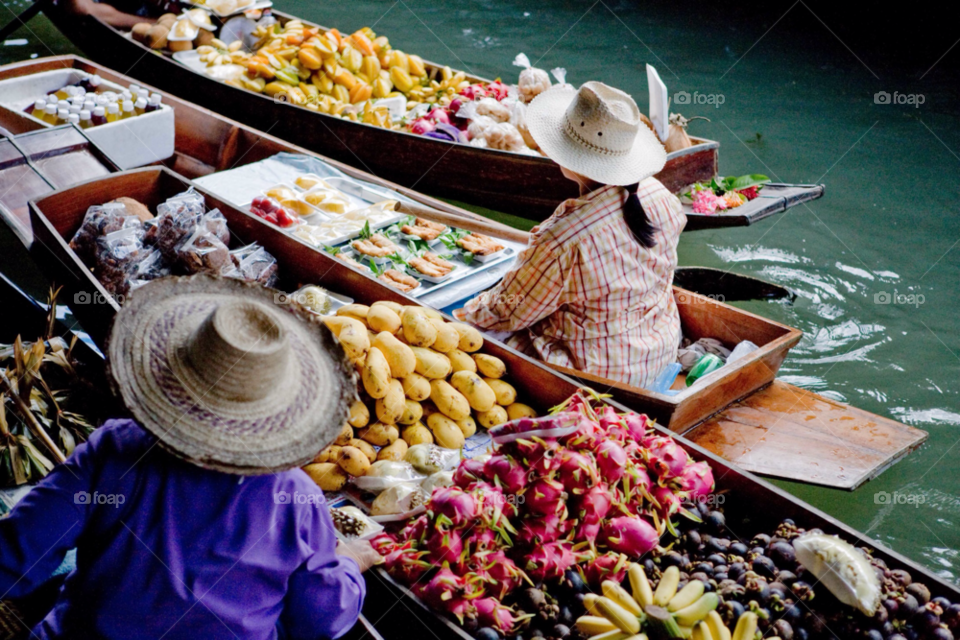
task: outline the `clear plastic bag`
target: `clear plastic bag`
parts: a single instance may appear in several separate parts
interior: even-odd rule
[[[142,240],[142,230],[138,227],[128,227],[107,234],[97,239],[97,244],[94,262],[94,274],[109,293],[115,296],[122,296],[127,294],[129,290],[129,283],[135,273],[140,262],[146,257]]]
[[[486,129],[483,133],[489,148],[510,151],[518,151],[528,148],[523,137],[515,126],[507,122],[497,123],[493,126]]]
[[[408,462],[384,460],[374,462],[366,475],[352,478],[353,484],[362,490],[374,493],[379,493],[399,484],[418,484],[428,477],[419,472]]]
[[[143,257],[136,265],[128,277],[128,290],[132,291],[146,283],[152,280],[170,275],[171,271],[161,253],[155,247],[145,246],[142,250]]]
[[[532,67],[528,57],[524,53],[519,53],[512,64],[523,68],[519,76],[518,87],[520,98],[524,103],[528,103],[542,93],[550,88],[552,84],[549,76],[546,71],[541,69]]]
[[[71,240],[69,245],[87,266],[93,266],[96,256],[98,239],[108,234],[124,229],[137,229],[142,237],[143,233],[141,222],[138,217],[129,214],[123,203],[114,202],[89,207],[79,229]]]
[[[224,245],[229,246],[230,242],[230,234],[226,219],[223,214],[219,209],[213,209],[203,215],[201,221],[208,231],[216,236]]]
[[[255,281],[269,287],[276,287],[278,283],[278,268],[276,259],[258,244],[254,243],[231,252],[231,258],[236,271],[229,276],[249,281]]]
[[[410,447],[404,457],[404,461],[410,463],[416,471],[425,474],[431,474],[455,469],[460,461],[460,450],[445,449],[433,444],[418,444]]]
[[[506,122],[510,120],[510,108],[506,105],[494,98],[486,97],[476,102],[476,112],[477,116],[485,116],[490,118],[497,122]]]
[[[563,412],[552,415],[538,418],[521,418],[489,429],[490,436],[496,444],[506,444],[522,438],[527,439],[535,437],[544,438],[560,438],[576,432],[581,426],[581,415],[573,412]]]
[[[220,274],[224,267],[232,263],[228,247],[213,233],[209,231],[205,225],[201,224],[196,226],[190,237],[177,248],[177,255],[176,264],[178,271],[188,274],[205,273]]]
[[[388,522],[404,520],[424,512],[429,499],[418,484],[412,483],[399,483],[383,491],[374,501],[371,506],[371,517],[376,522]]]
[[[159,204],[156,228],[148,236],[148,243],[155,244],[167,260],[172,264],[177,261],[177,248],[193,235],[204,214],[204,201],[202,196],[194,191],[192,187],[188,191],[169,198],[165,203]]]

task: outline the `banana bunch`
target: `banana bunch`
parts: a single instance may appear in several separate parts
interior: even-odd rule
[[[735,631],[732,635],[716,611],[720,600],[716,593],[704,593],[704,583],[694,579],[678,591],[680,572],[677,567],[671,567],[664,571],[656,590],[652,588],[641,565],[631,562],[628,573],[632,594],[615,582],[607,580],[602,583],[603,595],[589,594],[583,599],[588,613],[577,620],[576,625],[579,631],[593,640],[659,640],[683,638],[698,640],[753,640],[757,625],[756,614],[746,613],[739,620]]]
[[[213,39],[209,45],[204,45],[197,48],[200,60],[210,67],[221,65],[234,64],[242,64],[250,57],[247,53],[240,50],[242,46],[242,42],[238,40],[229,45],[218,39]]]

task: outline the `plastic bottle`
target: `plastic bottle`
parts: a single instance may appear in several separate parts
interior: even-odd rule
[[[39,97],[35,102],[31,110],[27,111],[38,118],[43,119],[45,108],[47,103],[45,99]]]
[[[69,109],[59,109],[57,115],[57,120],[56,124],[60,125],[68,123]]]
[[[43,119],[50,124],[57,124],[57,120],[58,110],[56,104],[47,103],[47,104],[44,110],[44,114]]]
[[[69,94],[67,91],[67,86],[57,90],[53,93],[57,98],[59,100],[64,100],[68,98]]]
[[[154,93],[150,95],[145,111],[147,113],[159,110],[161,103],[162,99],[161,95],[157,93]]]
[[[133,101],[132,93],[128,89],[124,89],[121,93],[117,101],[122,104],[123,101],[129,100]]]
[[[134,105],[131,100],[124,100],[122,107],[121,119],[126,119],[131,118],[135,116]]]
[[[80,115],[72,113],[68,115],[68,123],[71,124],[79,125],[79,116]]]
[[[132,97],[132,101],[135,102],[138,100],[140,92],[140,87],[135,84],[129,84],[128,90]]]
[[[136,115],[141,115],[145,112],[147,104],[147,100],[142,96],[137,99],[135,106],[135,111]]]
[[[102,83],[102,80],[99,75],[95,74],[89,78],[89,87],[86,91],[97,93]]]
[[[102,105],[98,105],[95,109],[91,117],[91,121],[93,126],[99,126],[107,123],[107,119],[105,113],[105,109]]]
[[[69,110],[69,108],[71,104],[68,100],[62,99],[58,101],[57,106],[58,110],[61,109],[65,109]]]
[[[69,114],[76,114],[78,115],[82,108],[81,105],[75,104],[73,104],[69,109]]]
[[[120,119],[119,106],[115,102],[109,104],[106,109],[106,119],[108,123],[114,122]]]
[[[88,129],[94,126],[91,120],[91,112],[86,109],[82,109],[79,115],[79,123],[80,127],[84,129]]]
[[[92,113],[96,106],[96,102],[88,98],[84,102],[82,106],[82,110],[87,110]]]
[[[46,96],[46,102],[49,104],[57,104],[60,100],[56,97],[55,93],[51,93]]]
[[[717,356],[711,353],[707,353],[700,357],[688,373],[685,382],[687,387],[692,386],[697,380],[718,369],[724,365],[724,361]]]

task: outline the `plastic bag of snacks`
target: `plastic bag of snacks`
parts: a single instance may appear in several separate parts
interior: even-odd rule
[[[231,263],[229,249],[222,241],[203,224],[198,224],[189,238],[178,247],[176,265],[179,270],[188,274],[203,273],[219,274],[224,267]]]
[[[93,270],[95,275],[107,291],[114,296],[122,296],[129,292],[129,282],[137,270],[138,265],[146,256],[142,239],[142,230],[138,227],[128,227],[107,234],[97,239]]]
[[[204,213],[204,201],[202,196],[194,191],[192,187],[187,191],[173,197],[158,206],[157,224],[149,229],[149,233],[146,239],[148,243],[155,244],[167,260],[171,263],[175,263],[177,259],[177,249],[185,241],[192,236]]]
[[[208,231],[217,237],[223,244],[228,246],[230,242],[230,234],[226,219],[219,209],[213,209],[202,216],[201,221]]]
[[[223,275],[250,281],[255,281],[270,287],[276,287],[278,280],[277,273],[278,269],[276,259],[264,249],[254,242],[253,244],[242,247],[230,253],[233,269],[227,268],[227,272],[223,272]]]
[[[93,264],[97,251],[97,240],[105,235],[127,228],[136,228],[142,234],[141,221],[136,215],[130,215],[123,203],[114,202],[89,207],[79,229],[69,243],[70,248],[74,250],[84,263],[89,266]]]
[[[519,53],[513,61],[513,65],[523,68],[519,75],[518,86],[520,98],[524,103],[529,103],[536,97],[545,91],[551,88],[551,81],[549,76],[546,71],[541,69],[532,67],[529,58],[523,53]]]
[[[161,253],[155,247],[145,246],[142,251],[143,257],[134,267],[128,278],[129,291],[132,291],[151,280],[170,275],[171,271],[167,265]]]

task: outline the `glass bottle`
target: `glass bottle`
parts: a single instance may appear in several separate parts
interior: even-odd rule
[[[69,114],[76,114],[78,115],[82,108],[81,105],[77,104],[72,104],[69,110]]]
[[[83,109],[80,113],[79,121],[80,127],[84,129],[88,129],[94,126],[91,120],[91,113],[88,109]]]
[[[105,109],[102,105],[98,105],[94,110],[91,116],[91,121],[93,126],[99,126],[107,123],[107,119],[105,113]]]
[[[119,106],[115,102],[109,104],[106,109],[106,119],[108,123],[115,122],[120,119]]]

